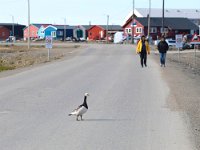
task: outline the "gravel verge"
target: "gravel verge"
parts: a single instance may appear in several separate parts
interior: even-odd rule
[[[186,124],[191,134],[190,134],[192,139],[193,138],[197,149],[200,149],[200,70],[198,66],[200,65],[199,53],[198,52],[197,61],[198,61],[196,65],[194,65],[194,53],[188,52],[190,53],[182,53],[180,56],[180,61],[178,61],[178,54],[172,53],[168,53],[167,56],[166,68],[162,67],[161,70],[163,77],[166,81],[168,84],[170,88],[170,95],[167,104],[171,111],[175,111],[179,112],[184,115],[183,116]],[[159,64],[159,55],[157,54],[153,56]]]

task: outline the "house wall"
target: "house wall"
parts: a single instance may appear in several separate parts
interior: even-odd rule
[[[72,29],[66,29],[66,37],[74,37],[74,33],[73,35],[74,30]]]
[[[5,40],[9,37],[10,33],[10,30],[5,27],[1,26],[0,27],[0,40]]]
[[[64,36],[64,30],[62,29],[58,29],[57,32],[57,40],[63,40]]]
[[[43,39],[45,38],[44,28],[45,30],[44,26],[41,26],[38,31],[38,38]]]
[[[64,29],[58,29],[57,32],[57,39],[62,40],[64,39]],[[66,29],[66,38],[69,38],[67,37],[73,38],[74,36],[74,30],[72,29]]]
[[[149,34],[148,33],[148,28],[147,26],[143,26],[139,21],[138,22],[136,18],[135,20],[136,24],[134,28],[134,36],[140,36],[144,34],[145,35]],[[175,35],[178,34],[192,34],[196,31],[188,30],[180,30],[172,29],[168,29],[168,32],[166,33],[165,34],[166,37],[169,38],[175,39]],[[161,37],[163,33],[161,31],[161,26],[159,27],[155,27],[157,30],[157,32],[153,33],[151,32],[151,28],[150,30],[150,35],[154,41],[155,40],[156,40]],[[131,28],[132,30],[131,23],[131,19],[128,24],[127,22],[126,26],[125,24],[123,27],[125,35],[130,37],[132,35]],[[137,33],[137,28],[142,28],[143,32],[141,33]],[[131,32],[127,32],[127,29],[131,30],[129,31]],[[153,26],[150,27],[152,28]]]
[[[38,32],[39,28],[35,27],[37,26],[31,25],[30,26],[30,38],[38,38]],[[24,29],[24,39],[27,39],[28,37],[28,27]]]
[[[58,37],[57,36],[56,30],[57,31],[54,27],[50,26],[51,27],[47,27],[44,31],[44,35],[45,37],[48,36],[52,36],[54,38]]]
[[[106,30],[105,30],[98,26],[95,26],[91,28],[88,30],[88,39],[91,40],[98,40],[105,39],[106,35]]]
[[[137,24],[133,27],[135,28],[132,27],[132,22],[131,22],[124,27],[124,31],[125,35],[127,35],[131,36],[133,34],[133,30],[131,29],[134,29],[134,36],[140,36],[147,33],[146,32],[144,29],[144,26],[139,22],[136,20],[133,21]],[[138,29],[141,29],[141,32],[138,32]],[[129,30],[127,33],[127,28]]]

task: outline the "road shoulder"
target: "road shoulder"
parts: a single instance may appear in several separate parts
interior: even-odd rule
[[[195,72],[195,70],[191,68],[185,67],[185,65],[175,62],[169,59],[167,59],[167,63],[166,68],[160,68],[162,76],[167,83],[170,88],[170,94],[168,99],[167,104],[171,111],[176,111],[180,112],[185,115],[184,116],[184,120],[188,128],[191,132],[190,133],[192,138],[194,138],[195,143],[198,150],[200,147],[200,87],[200,78],[199,74]],[[159,64],[159,55],[155,54],[153,57],[158,64]]]

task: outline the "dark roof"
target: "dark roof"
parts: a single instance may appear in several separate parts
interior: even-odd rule
[[[51,25],[57,28],[58,29],[62,30],[63,29],[64,31],[64,27],[65,25]],[[76,26],[72,26],[66,25],[66,30],[67,29],[72,29],[72,30],[76,28]]]
[[[44,25],[52,25],[50,24],[37,24],[33,23],[35,24],[31,24],[37,27],[38,28],[39,28]]]
[[[108,25],[108,30],[119,31],[123,31],[122,27],[119,25]],[[107,25],[98,25],[101,27],[106,30],[107,29]]]
[[[14,24],[12,23],[0,23],[0,26],[12,26]],[[14,23],[15,26],[24,26],[26,25],[22,25],[20,24]]]
[[[93,25],[82,25],[86,30],[90,29],[92,26]]]
[[[172,29],[183,30],[187,30],[185,29],[192,30],[198,30],[198,26],[191,22],[189,19],[185,18],[166,18],[165,17],[164,22],[165,27],[168,27]],[[162,18],[151,18],[151,26],[154,27],[161,27],[162,25]],[[136,18],[136,20],[137,20],[144,26],[148,26],[148,18],[146,17],[144,18]]]
[[[123,31],[123,28],[119,25],[108,25],[108,30],[113,31]],[[107,29],[107,25],[91,25],[89,29],[94,28],[92,27],[98,26],[103,29],[106,30]]]

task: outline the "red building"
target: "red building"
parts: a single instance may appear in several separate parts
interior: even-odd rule
[[[88,30],[88,40],[105,40],[106,38],[107,26],[105,25],[95,25],[91,27]],[[111,37],[117,32],[119,31],[123,31],[122,27],[118,25],[109,25],[108,28],[108,36]]]
[[[18,24],[14,23],[15,24],[11,23],[0,23],[0,40],[5,40],[9,38],[9,36],[14,36],[17,38],[15,39],[19,39],[23,38],[23,30],[25,27],[25,25]]]
[[[105,38],[106,36],[106,29],[105,29],[100,26],[96,25],[92,26],[88,31],[88,40],[100,40]]]
[[[134,24],[132,20],[133,19],[129,19],[126,23],[122,28],[124,29],[124,32],[126,36],[130,36],[134,34],[135,38],[136,36],[140,36],[144,34],[144,32],[145,28],[143,24],[141,24],[138,20],[134,19]]]
[[[6,40],[10,35],[10,30],[7,28],[3,26],[0,26],[0,40]]]
[[[189,19],[185,18],[165,18],[164,25],[164,31],[162,28],[162,18],[151,18],[150,23],[150,36],[151,36],[153,40],[155,40],[163,34],[165,34],[166,37],[171,38],[175,38],[175,35],[178,34],[193,34],[198,31],[198,26],[190,21]],[[132,34],[133,28],[134,30],[134,36],[148,35],[148,19],[147,17],[145,18],[136,18],[133,23],[132,18],[129,18],[123,26],[123,27],[125,34],[131,36]],[[133,27],[132,23],[133,24],[135,25]]]

